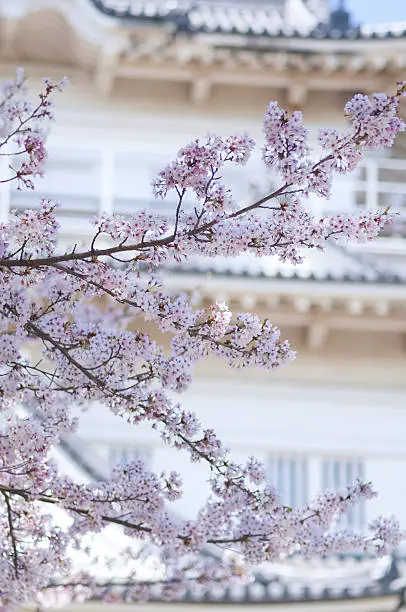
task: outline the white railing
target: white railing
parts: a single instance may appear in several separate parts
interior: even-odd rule
[[[103,213],[109,214],[115,212],[126,215],[138,209],[151,207],[160,212],[171,210],[171,203],[153,199],[150,183],[164,163],[159,154],[156,159],[143,156],[137,150],[122,150],[96,146],[92,149],[80,148],[73,150],[55,148],[51,149],[45,179],[37,178],[35,191],[19,190],[15,181],[0,185],[0,214],[3,219],[7,216],[9,210],[20,210],[37,207],[42,198],[49,198],[63,205],[57,214],[64,237],[78,239],[87,237],[91,231],[91,227],[87,221]]]
[[[353,211],[382,210],[390,207],[392,211],[398,213],[397,219],[385,228],[383,234],[406,237],[406,159],[380,158],[368,158],[363,161],[355,172],[350,177],[346,177],[337,182],[335,191],[332,199],[328,205],[328,212],[337,212],[337,210]]]
[[[150,184],[152,179],[165,164],[166,158],[164,151],[146,155],[139,149],[122,149],[118,143],[117,148],[96,146],[92,149],[76,149],[72,151],[57,148],[51,150],[48,171],[45,178],[37,181],[36,192],[17,191],[14,183],[0,184],[0,215],[3,220],[11,209],[23,209],[36,206],[42,196],[62,202],[62,210],[58,213],[63,232],[67,236],[87,236],[91,227],[84,221],[103,212],[116,212],[126,215],[140,208],[150,207],[163,214],[172,210],[176,200],[153,200]],[[406,237],[406,159],[369,158],[365,159],[354,174],[337,179],[332,199],[328,201],[320,200],[314,202],[315,212],[322,214],[342,211],[347,212],[382,209],[389,206],[400,215],[397,220],[385,233]]]

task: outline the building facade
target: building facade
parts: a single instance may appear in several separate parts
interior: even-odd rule
[[[327,0],[223,0],[130,2],[126,0],[17,0],[0,4],[0,68],[6,78],[18,64],[26,67],[33,91],[40,76],[69,77],[71,85],[58,101],[57,121],[49,137],[50,158],[46,178],[38,182],[36,194],[16,191],[11,184],[1,185],[0,216],[5,219],[10,209],[35,206],[42,194],[63,202],[60,218],[64,241],[82,243],[89,235],[88,218],[102,212],[126,214],[138,207],[151,207],[167,215],[173,201],[153,201],[149,184],[158,171],[175,156],[179,147],[198,135],[246,130],[261,142],[261,119],[267,102],[272,98],[292,109],[302,108],[315,136],[318,126],[343,126],[343,104],[355,92],[392,91],[406,70],[406,23],[371,26],[354,24],[343,6],[330,11]],[[392,207],[401,213],[393,226],[373,244],[328,248],[327,253],[306,253],[305,263],[296,267],[270,259],[196,260],[190,267],[167,270],[167,282],[175,290],[187,290],[201,303],[227,300],[234,310],[253,310],[276,323],[298,351],[296,363],[276,373],[226,370],[214,359],[199,366],[195,383],[182,399],[207,424],[214,427],[238,459],[254,454],[266,462],[270,479],[280,488],[287,504],[302,504],[323,488],[341,488],[358,476],[372,480],[380,494],[376,500],[353,510],[344,520],[347,527],[361,531],[376,514],[396,514],[406,528],[406,266],[405,216],[406,204],[406,141],[400,137],[393,150],[366,159],[356,174],[337,180],[333,199],[308,202],[316,214]],[[184,473],[185,499],[177,506],[181,515],[193,514],[205,497],[205,469],[185,466],[184,456],[162,447],[153,430],[130,427],[96,406],[83,415],[76,451],[90,463],[89,453],[107,466],[141,454],[155,470],[167,465]],[[229,173],[230,183],[241,201],[268,190],[274,178],[266,173],[257,155],[245,169]],[[391,562],[380,576],[390,576],[385,589],[373,588],[365,606],[356,597],[359,610],[392,609]],[[398,570],[395,592],[402,588]]]

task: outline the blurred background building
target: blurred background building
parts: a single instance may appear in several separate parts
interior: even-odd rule
[[[247,130],[261,142],[261,120],[267,101],[274,99],[291,109],[302,109],[315,140],[318,126],[344,126],[343,105],[354,92],[394,91],[396,81],[406,77],[406,22],[374,27],[354,24],[343,3],[330,7],[328,0],[147,0],[2,0],[0,7],[0,70],[8,78],[18,64],[27,67],[33,93],[41,76],[69,77],[72,86],[58,100],[57,122],[49,138],[50,156],[46,178],[38,182],[36,193],[16,191],[12,183],[0,186],[0,216],[5,219],[9,209],[35,206],[43,195],[63,202],[60,218],[65,242],[81,244],[92,231],[86,219],[101,212],[127,214],[141,206],[168,214],[174,201],[153,201],[149,184],[158,171],[175,156],[179,147],[199,135]],[[353,509],[343,522],[348,528],[361,531],[376,514],[396,514],[406,529],[406,141],[403,136],[392,150],[369,156],[355,174],[337,180],[332,200],[310,200],[315,215],[391,207],[400,215],[378,240],[367,245],[330,246],[326,253],[307,253],[304,264],[296,267],[268,258],[241,257],[233,260],[196,261],[193,265],[168,271],[167,280],[174,290],[189,290],[202,303],[225,299],[234,310],[253,310],[277,324],[299,353],[295,364],[275,373],[227,370],[215,359],[200,365],[195,383],[182,399],[208,425],[213,426],[238,460],[254,453],[267,464],[270,479],[282,491],[286,504],[302,504],[323,488],[342,488],[358,476],[373,481],[380,494],[377,500]],[[323,600],[320,610],[395,610],[406,576],[406,563],[400,558],[374,560],[349,557],[310,562],[288,561],[263,571],[252,585],[240,591],[216,591],[188,596],[191,600],[234,603]],[[203,467],[188,466],[183,455],[162,447],[156,433],[146,428],[130,428],[98,406],[84,415],[78,437],[65,441],[65,457],[90,478],[98,476],[100,469],[142,454],[154,469],[170,466],[183,472],[186,495],[177,510],[191,516],[205,498],[207,473]],[[237,200],[246,201],[269,190],[275,178],[266,173],[257,154],[246,168],[228,172]]]

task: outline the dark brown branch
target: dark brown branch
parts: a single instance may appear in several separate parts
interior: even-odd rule
[[[141,251],[151,248],[170,246],[174,241],[177,236],[173,233],[165,237],[148,241],[143,240],[138,243],[127,245],[122,244],[102,249],[92,249],[77,253],[72,251],[64,254],[41,258],[31,259],[0,259],[0,267],[14,268],[15,267],[24,267],[32,269],[45,266],[53,266],[56,264],[70,261],[87,260],[93,261],[100,257],[107,257],[119,253]],[[203,233],[212,228],[219,223],[238,217],[259,207],[270,200],[283,195],[284,191],[290,184],[285,185],[254,203],[239,210],[221,219],[215,219],[185,233],[185,238],[191,238]]]
[[[179,198],[176,210],[175,217],[175,223],[173,235],[174,235],[174,239],[176,239],[178,229],[179,219],[181,209],[183,201],[186,191],[185,187],[181,192],[177,189]]]
[[[88,378],[99,388],[106,392],[106,385],[99,378],[95,376],[90,372],[71,355],[67,349],[63,347],[48,334],[45,332],[35,324],[29,321],[26,325],[27,330],[29,330],[34,333],[34,335],[44,341],[48,342],[61,353],[62,353],[67,360],[75,367],[80,371]]]
[[[9,532],[13,553],[13,563],[16,580],[19,578],[18,559],[17,543],[14,531],[12,512],[12,510],[9,497],[9,493],[2,489],[2,494],[5,500],[7,511],[7,517],[9,528]]]
[[[0,484],[0,490],[5,498],[9,495],[16,495],[21,497],[27,501],[37,501],[54,505],[60,505],[60,507],[68,511],[73,512],[91,520],[92,516],[89,510],[72,506],[65,506],[62,500],[56,498],[44,496],[33,497],[26,490],[9,488]],[[101,519],[105,522],[115,524],[125,528],[132,529],[146,533],[152,533],[152,528],[138,523],[107,515],[101,515]],[[218,538],[208,539],[206,543],[215,544],[224,544],[244,542],[251,538],[267,538],[271,534],[247,534],[236,538]],[[177,538],[181,540],[186,544],[189,542],[189,537],[178,534]]]
[[[24,489],[17,489],[3,485],[0,485],[0,490],[5,498],[9,495],[16,495],[30,502],[37,501],[54,505],[58,505],[65,510],[76,513],[80,515],[91,519],[92,515],[89,510],[72,506],[66,506],[63,504],[63,500],[49,496],[42,495],[34,496]],[[151,528],[115,517],[113,517],[106,515],[102,515],[101,518],[103,521],[115,524],[132,529],[149,533],[152,531]]]

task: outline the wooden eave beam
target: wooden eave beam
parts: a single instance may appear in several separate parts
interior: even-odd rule
[[[315,351],[321,349],[324,345],[327,339],[329,329],[325,322],[317,321],[308,326],[306,332],[305,345],[308,351]]]
[[[116,72],[119,56],[119,52],[116,50],[102,50],[98,58],[94,74],[94,78],[95,84],[98,90],[102,95],[107,96],[113,89]]]
[[[190,99],[193,104],[199,107],[209,101],[212,89],[212,82],[209,76],[205,75],[200,75],[193,79],[190,84]]]
[[[304,328],[308,330],[307,340],[309,344],[316,347],[322,344],[324,338],[329,331],[380,332],[397,334],[399,333],[406,334],[406,319],[392,316],[384,317],[373,316],[367,315],[353,316],[345,314],[333,313],[321,316],[318,312],[316,316],[312,313],[301,313],[281,311],[276,310],[269,315],[273,323],[285,327]]]
[[[338,39],[329,38],[283,37],[256,36],[254,39],[243,35],[198,33],[194,35],[194,40],[215,47],[244,48],[259,51],[264,50],[273,52],[277,50],[309,53],[324,54],[336,53],[341,54],[381,54],[389,51],[394,54],[404,51],[406,46],[406,38],[401,36],[388,38]]]
[[[303,108],[307,100],[308,96],[309,90],[307,86],[299,83],[292,82],[290,86],[287,89],[287,101],[289,106],[294,109],[298,109]]]
[[[11,58],[13,54],[13,49],[18,23],[18,19],[11,18],[7,17],[2,17],[0,20],[0,53],[1,57],[6,58]]]
[[[335,73],[331,79],[327,73],[311,74],[297,73],[290,71],[286,71],[279,73],[273,71],[257,70],[251,70],[247,71],[237,70],[224,66],[207,70],[207,79],[214,85],[226,85],[264,88],[291,89],[294,82],[296,88],[301,87],[303,91],[351,91],[355,89],[370,90],[375,90],[388,82],[388,74],[383,78],[366,74],[357,74],[356,84],[353,80],[353,74],[342,71]],[[167,81],[193,83],[197,80],[198,69],[191,66],[180,66],[171,62],[156,64],[147,62],[140,64],[133,64],[123,63],[117,66],[116,76],[118,77],[167,82]]]

